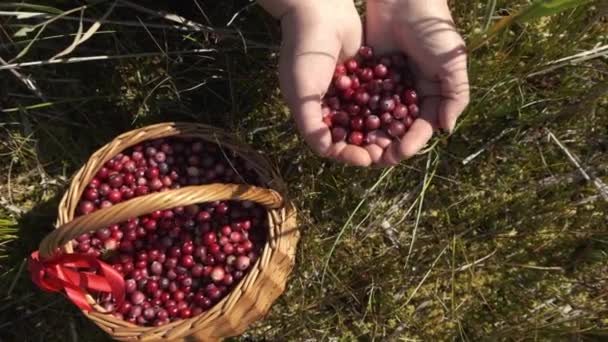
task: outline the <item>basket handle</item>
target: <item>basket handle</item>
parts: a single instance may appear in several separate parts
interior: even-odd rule
[[[218,184],[192,186],[161,192],[154,193],[134,198],[107,208],[101,209],[89,214],[81,216],[65,224],[48,234],[41,242],[39,247],[40,257],[45,258],[52,257],[56,249],[64,245],[81,234],[101,229],[110,225],[122,222],[132,218],[147,214],[157,210],[165,210],[180,206],[185,206],[198,203],[229,200],[252,201],[264,206],[269,209],[275,209],[281,207],[283,203],[283,198],[279,193],[273,190],[242,184]]]

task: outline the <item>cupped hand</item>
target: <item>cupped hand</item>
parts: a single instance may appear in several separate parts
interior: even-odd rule
[[[284,98],[295,119],[299,131],[312,150],[322,156],[336,159],[351,165],[366,166],[372,164],[372,155],[381,156],[383,150],[375,145],[360,147],[342,142],[334,143],[329,129],[323,121],[321,98],[328,89],[337,63],[356,54],[362,43],[362,24],[352,0],[307,0],[297,2],[281,16],[281,20],[283,40],[281,50],[279,69],[280,86]]]
[[[408,131],[400,140],[392,142],[385,150],[378,164],[393,165],[414,155],[425,146],[437,128],[451,132],[454,128],[457,119],[468,105],[469,99],[469,88],[466,50],[464,41],[456,30],[446,0],[367,0],[366,23],[366,43],[374,48],[377,54],[400,51],[410,58],[410,66],[416,79],[416,86],[421,102],[420,117],[416,119]]]

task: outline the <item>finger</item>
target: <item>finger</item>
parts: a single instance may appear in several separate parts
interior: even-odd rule
[[[468,105],[470,97],[470,90],[468,77],[466,56],[463,50],[459,55],[450,61],[445,67],[445,73],[440,75],[441,83],[441,92],[442,100],[439,106],[438,114],[440,127],[452,133],[457,119],[462,113]]]
[[[343,162],[349,165],[354,166],[369,166],[372,162],[369,152],[364,148],[355,145],[347,144],[344,142],[339,142],[341,143],[334,144],[331,148],[328,156]]]
[[[438,125],[436,118],[440,102],[440,97],[428,97],[423,100],[421,107],[421,114],[419,118],[414,121],[412,125],[403,137],[399,140],[394,142],[387,148],[383,157],[383,161],[391,165],[396,165],[402,160],[410,158],[423,148],[429,141]]]
[[[382,156],[384,152],[384,149],[379,146],[375,144],[370,144],[366,146],[365,147],[370,157],[372,163],[375,164],[379,163],[382,159]]]
[[[354,3],[347,5],[353,7],[347,14],[348,17],[343,19],[356,24],[346,25],[341,25],[342,29],[339,33],[339,39],[342,44],[342,49],[340,59],[343,60],[355,56],[362,44],[363,37],[361,19],[355,7]]]
[[[384,131],[380,130],[375,130],[367,133],[368,141],[372,144],[378,145],[380,148],[385,149],[391,143],[391,139]]]

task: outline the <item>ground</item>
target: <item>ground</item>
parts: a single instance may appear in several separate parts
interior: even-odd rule
[[[50,7],[1,3],[1,11],[44,12],[47,19],[0,15],[0,89],[0,204],[0,341],[104,341],[108,338],[60,295],[43,293],[31,284],[24,260],[54,224],[59,199],[73,174],[94,150],[126,130],[161,121],[185,120],[209,123],[235,132],[243,141],[266,153],[279,168],[300,211],[302,239],[298,247],[297,264],[284,295],[277,301],[268,317],[234,340],[268,341],[387,340],[607,340],[608,332],[608,283],[607,190],[601,186],[608,181],[608,60],[592,50],[608,43],[607,6],[600,1],[547,18],[513,26],[471,54],[472,101],[453,135],[436,137],[430,149],[392,169],[362,169],[343,166],[313,155],[298,136],[277,88],[276,63],[280,33],[277,24],[256,6],[245,1],[159,1],[138,7],[127,1],[81,1],[39,1]],[[466,41],[502,16],[524,6],[527,1],[488,1],[492,6],[470,0],[453,2],[454,16]],[[12,62],[47,61],[71,45],[82,17],[83,32],[107,13],[106,20],[90,39],[67,53],[67,57],[115,56],[105,60],[76,60],[10,68]],[[192,20],[183,26],[157,15],[173,12]],[[593,58],[566,64],[557,60],[586,52]]]

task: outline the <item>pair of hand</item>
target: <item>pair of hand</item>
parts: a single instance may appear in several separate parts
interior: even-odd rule
[[[280,84],[283,96],[295,119],[298,128],[308,145],[320,156],[333,158],[351,165],[363,166],[376,165],[383,166],[394,165],[412,156],[424,147],[437,129],[452,131],[458,117],[468,104],[469,96],[466,49],[462,39],[456,30],[446,0],[366,0],[365,44],[373,47],[377,54],[399,51],[408,56],[416,79],[416,87],[421,99],[421,113],[401,140],[392,140],[385,136],[378,136],[373,144],[361,147],[342,142],[333,143],[329,129],[322,121],[321,98],[330,85],[336,64],[340,61],[355,55],[363,42],[363,25],[352,0],[259,0],[260,4],[281,21],[283,37],[279,69]]]

